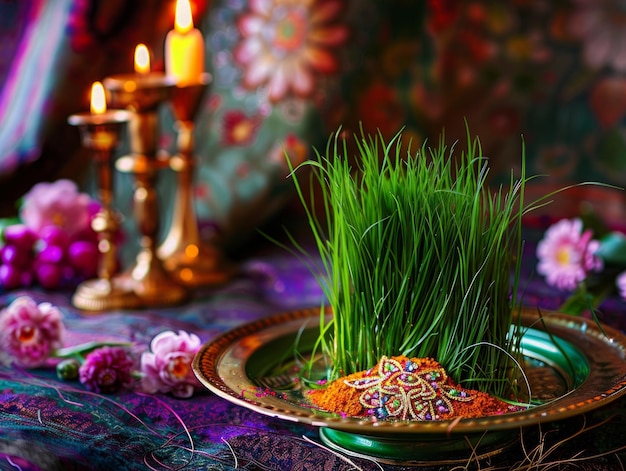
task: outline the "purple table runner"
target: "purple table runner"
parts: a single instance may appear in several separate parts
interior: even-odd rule
[[[1,366],[0,371],[0,470],[67,470],[151,469],[156,470],[192,469],[215,470],[243,469],[250,470],[377,470],[403,470],[403,466],[379,465],[364,459],[338,456],[322,447],[316,428],[268,417],[232,404],[205,391],[189,399],[177,399],[170,396],[125,392],[106,396],[88,392],[79,383],[58,381],[53,369],[22,370]],[[147,345],[153,336],[162,331],[183,329],[197,334],[204,341],[243,323],[288,310],[319,305],[323,298],[321,289],[302,261],[279,249],[272,248],[252,255],[241,264],[241,275],[223,287],[199,291],[191,302],[177,307],[82,316],[70,306],[70,293],[48,293],[40,291],[12,292],[0,295],[0,305],[4,306],[18,295],[28,294],[38,301],[46,300],[62,308],[71,343],[75,344],[90,340],[128,340]],[[543,464],[564,460],[574,469],[611,470],[626,462],[626,450],[593,459],[588,458],[626,446],[626,401],[622,399],[585,417],[581,416],[524,433],[524,443],[527,453],[545,438]],[[548,308],[557,307],[564,296],[555,293],[528,269],[525,275],[530,281],[525,284],[525,303]],[[521,469],[528,459],[521,448],[517,446],[485,463],[497,469]],[[603,307],[603,321],[624,330],[626,306],[619,300],[609,300]],[[526,250],[527,266],[534,267],[533,248],[531,244]],[[549,446],[568,439],[549,454]],[[608,421],[594,430],[593,424]]]

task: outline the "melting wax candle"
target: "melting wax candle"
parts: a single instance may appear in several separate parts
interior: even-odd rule
[[[200,31],[194,27],[189,0],[176,0],[175,28],[166,34],[165,45],[165,63],[166,73],[174,77],[179,85],[193,84],[199,82],[204,71],[204,40]]]

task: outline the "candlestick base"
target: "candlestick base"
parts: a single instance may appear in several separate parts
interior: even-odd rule
[[[194,288],[203,286],[223,284],[233,277],[236,271],[235,266],[224,259],[220,250],[206,243],[187,243],[180,239],[175,247],[171,248],[164,244],[160,247],[159,256],[163,261],[165,269],[180,283],[186,286]]]
[[[87,311],[101,311],[119,309],[136,309],[142,307],[142,301],[134,292],[132,280],[120,276],[110,280],[104,279],[94,279],[85,281],[78,286],[72,298],[73,305],[79,309]]]
[[[143,306],[148,307],[152,307],[178,304],[186,300],[188,296],[188,291],[184,286],[177,284],[173,278],[164,268],[160,260],[155,255],[153,251],[144,247],[137,256],[136,264],[130,272],[130,278],[132,279],[134,292],[141,300]]]

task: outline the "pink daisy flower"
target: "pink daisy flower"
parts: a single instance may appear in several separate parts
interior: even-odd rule
[[[60,310],[49,303],[38,304],[30,297],[24,296],[16,299],[0,313],[0,348],[14,361],[21,366],[31,368],[42,366],[55,350],[62,347],[65,330]]]
[[[200,389],[201,385],[191,369],[191,362],[201,345],[201,341],[196,335],[181,331],[177,334],[171,331],[167,331],[159,334],[153,338],[150,346],[151,352],[143,352],[141,359],[141,370],[143,374],[142,385],[143,390],[148,393],[171,393],[174,397],[185,398],[191,397],[196,389]]]
[[[114,393],[122,389],[130,388],[132,381],[132,372],[134,363],[124,348],[118,347],[101,347],[88,354],[84,362],[79,369],[79,380],[83,384],[91,391],[99,393]]]
[[[602,260],[594,255],[600,246],[600,242],[592,239],[592,230],[583,231],[582,221],[578,219],[564,219],[549,227],[543,238],[539,243],[537,249],[537,256],[539,260],[537,272],[545,276],[548,284],[563,290],[574,290],[580,282],[584,280],[589,272],[602,270]]]

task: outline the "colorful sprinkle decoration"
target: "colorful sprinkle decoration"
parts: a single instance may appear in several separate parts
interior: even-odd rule
[[[344,417],[368,417],[373,421],[386,420],[409,421],[431,421],[458,418],[473,418],[515,412],[526,408],[508,403],[481,391],[464,388],[454,383],[440,363],[431,358],[409,358],[405,356],[389,357],[383,356],[374,367],[330,382],[319,389],[310,390],[306,396],[312,405],[326,411],[337,413]]]
[[[409,360],[402,362],[383,356],[378,364],[376,372],[369,376],[354,380],[343,380],[346,385],[363,391],[358,400],[367,411],[380,419],[392,417],[404,420],[438,420],[442,414],[454,414],[453,401],[468,402],[474,400],[471,395],[448,384],[448,377],[444,369],[440,367],[431,367],[419,370],[417,364]]]

